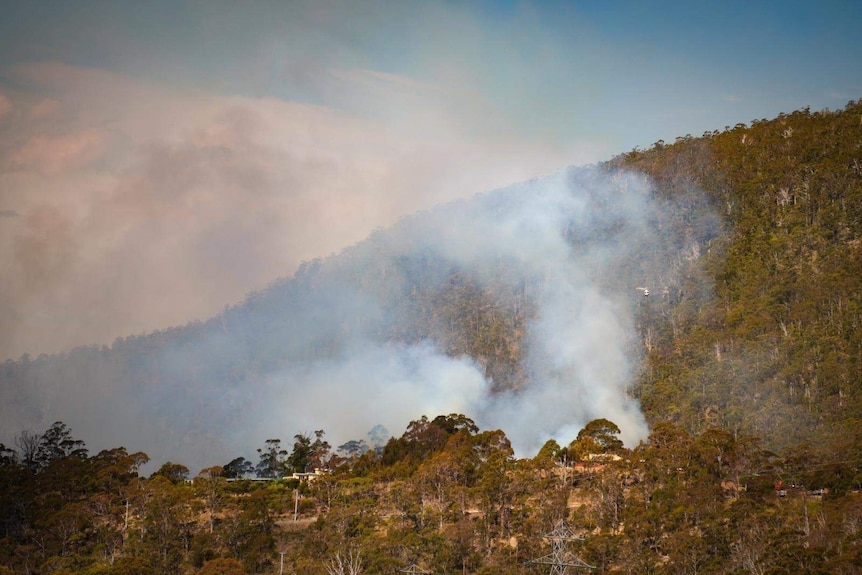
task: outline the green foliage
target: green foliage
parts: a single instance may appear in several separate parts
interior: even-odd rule
[[[206,562],[196,573],[196,575],[244,575],[247,573],[242,564],[234,559],[228,558],[220,558]]]
[[[235,479],[249,477],[254,473],[254,465],[242,457],[238,457],[223,466],[223,476],[226,478]]]
[[[287,465],[293,472],[300,473],[304,473],[325,467],[329,461],[330,455],[330,444],[322,438],[325,434],[323,430],[316,430],[313,439],[305,434],[296,434],[293,451],[287,459]]]
[[[265,440],[265,447],[257,450],[260,458],[255,470],[258,477],[271,479],[285,476],[288,471],[289,465],[287,461],[288,452],[281,447],[281,440],[277,438],[273,438]]]
[[[546,464],[551,462],[558,457],[563,450],[557,441],[553,439],[549,439],[540,449],[535,458],[535,461],[540,464]]]
[[[670,422],[657,423],[647,440],[629,452],[616,446],[617,425],[603,418],[587,423],[575,440],[623,457],[599,459],[577,469],[558,457],[562,449],[550,441],[536,458],[517,460],[502,430],[483,431],[462,414],[416,419],[394,444],[404,445],[403,460],[375,460],[371,475],[356,474],[350,465],[301,485],[280,480],[227,482],[220,465],[204,469],[190,482],[172,480],[169,471],[180,464],[165,464],[165,471],[142,480],[135,471],[146,456],[116,448],[85,458],[71,454],[57,458],[36,475],[17,460],[1,468],[0,500],[7,511],[4,537],[0,538],[0,563],[13,573],[50,574],[274,573],[281,569],[282,552],[287,569],[309,573],[389,573],[417,563],[434,572],[526,573],[525,561],[549,553],[542,537],[562,518],[587,539],[572,551],[604,572],[673,573],[785,572],[792,567],[813,573],[852,572],[859,566],[862,513],[857,463],[833,458],[804,445],[779,456],[764,449],[759,439],[714,427],[695,435]]]
[[[163,477],[175,484],[187,480],[190,472],[188,468],[182,464],[170,462],[166,462],[150,477]]]
[[[65,424],[61,422],[56,422],[41,435],[36,455],[37,465],[43,468],[51,463],[53,460],[66,457],[72,457],[83,459],[87,457],[87,450],[84,445],[84,441],[76,440],[71,436],[71,432]]]
[[[590,455],[609,454],[616,454],[624,451],[624,444],[618,437],[620,430],[616,424],[604,418],[600,418],[589,422],[578,434],[576,438],[569,446],[569,453],[579,460],[588,459]]]
[[[808,439],[835,453],[857,426],[862,395],[857,376],[862,349],[859,325],[862,291],[862,178],[858,124],[862,103],[850,102],[844,110],[813,113],[806,109],[768,121],[761,120],[696,139],[690,138],[617,157],[609,165],[646,172],[656,183],[656,193],[679,197],[695,187],[709,195],[713,209],[726,221],[726,233],[699,248],[701,256],[688,264],[690,278],[677,301],[650,301],[640,317],[641,331],[652,335],[638,394],[652,423],[669,418],[693,432],[716,426],[761,437],[776,450]],[[686,226],[683,220],[671,226]]]

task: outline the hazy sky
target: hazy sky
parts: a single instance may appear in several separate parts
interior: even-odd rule
[[[839,108],[862,95],[862,2],[837,2],[424,2],[396,1],[187,2],[57,1],[0,2],[0,358],[61,350],[202,319],[278,277],[292,274],[298,263],[338,251],[404,215],[449,200],[523,180],[567,165],[597,162],[632,148],[801,109]]]

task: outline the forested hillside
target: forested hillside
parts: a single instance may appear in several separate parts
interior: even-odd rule
[[[696,187],[705,191],[725,221],[729,233],[715,240],[687,273],[686,294],[678,304],[652,298],[641,316],[641,329],[649,340],[647,361],[638,392],[651,422],[671,420],[694,432],[714,426],[758,435],[775,449],[805,441],[843,457],[862,462],[862,384],[859,377],[862,354],[862,256],[862,103],[850,102],[844,110],[813,112],[804,109],[769,121],[761,120],[692,138],[688,136],[614,159],[610,164],[644,172],[654,179],[658,193],[676,196]],[[714,286],[714,294],[707,298],[698,292],[704,284]]]
[[[598,573],[857,573],[862,567],[859,537],[862,520],[862,385],[859,379],[862,264],[862,101],[839,111],[801,111],[626,153],[597,168],[565,170],[560,189],[588,190],[565,201],[558,219],[530,212],[527,198],[558,199],[558,189],[534,181],[412,217],[339,254],[309,264],[207,321],[50,356],[7,360],[0,375],[7,417],[3,430],[16,434],[0,450],[0,572],[109,574],[240,573],[376,574],[407,570],[435,573],[545,573],[549,565],[530,563],[553,551],[545,536],[563,521],[584,540],[570,550]],[[253,418],[265,419],[261,401],[276,374],[323,365],[358,348],[432,344],[448,358],[470,358],[496,396],[528,399],[536,379],[559,377],[577,387],[579,363],[587,363],[616,332],[632,365],[628,392],[639,400],[651,430],[641,443],[624,447],[618,421],[601,415],[531,453],[514,454],[510,429],[483,429],[467,414],[416,416],[398,438],[358,437],[332,449],[322,425],[260,439],[256,459],[202,449],[217,431],[237,432]],[[65,423],[28,427],[97,399],[101,415],[137,439],[194,443],[207,464],[190,470],[186,462],[155,461],[156,472],[144,478],[148,454],[116,446],[92,455]],[[631,310],[633,320],[608,335],[593,321],[553,332],[546,347],[535,335],[558,319],[615,317],[612,310]],[[526,223],[535,243],[504,245],[495,228]],[[359,363],[347,363],[347,371],[323,370],[319,382],[338,375],[360,386]],[[573,338],[587,350],[566,363],[555,363]],[[558,284],[553,265],[562,262],[578,281]],[[564,257],[549,255],[563,237]],[[644,184],[656,201],[640,202]],[[289,387],[285,405],[303,390]],[[62,393],[70,385],[80,397]]]

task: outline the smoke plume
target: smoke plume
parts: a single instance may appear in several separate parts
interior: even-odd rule
[[[457,202],[411,218],[369,240],[375,247],[364,246],[396,261],[431,255],[470,278],[483,290],[516,289],[515,283],[528,286],[528,296],[536,310],[524,336],[526,385],[516,389],[492,391],[495,383],[487,380],[475,357],[446,355],[428,339],[414,345],[373,342],[371,334],[382,320],[381,303],[366,302],[362,308],[332,312],[344,318],[365,317],[360,341],[351,341],[335,359],[285,370],[267,381],[272,396],[258,406],[267,421],[283,417],[301,429],[324,427],[340,440],[360,437],[377,422],[396,432],[423,415],[465,413],[485,429],[503,428],[519,455],[531,456],[548,437],[569,442],[588,421],[605,416],[620,425],[623,440],[631,446],[646,435],[647,427],[637,404],[629,395],[639,358],[633,314],[643,294],[635,288],[644,282],[644,273],[657,273],[648,246],[656,243],[657,206],[644,179],[622,174],[605,174],[593,169],[576,169],[481,196],[469,202]],[[412,279],[402,270],[393,270],[385,280],[402,291],[410,289]],[[337,311],[335,301],[324,305]],[[348,254],[360,260],[361,252]],[[501,263],[507,274],[500,276]]]
[[[532,456],[549,437],[567,444],[590,419],[607,418],[619,425],[624,442],[631,446],[648,433],[644,418],[631,393],[642,352],[635,320],[644,285],[673,284],[680,258],[697,251],[691,231],[666,224],[683,208],[655,198],[645,177],[595,168],[575,168],[417,213],[330,258],[303,263],[293,277],[279,280],[205,322],[119,340],[109,348],[80,348],[62,356],[15,362],[5,389],[3,436],[62,420],[94,450],[120,445],[149,453],[155,461],[181,461],[194,470],[252,454],[269,438],[289,438],[322,429],[333,446],[365,435],[379,424],[397,435],[419,417],[462,412],[484,429],[503,429],[520,456]],[[479,318],[490,310],[521,321],[505,345],[517,350],[517,373],[504,381],[487,367],[495,358],[473,353],[446,338],[459,337],[468,342],[485,328]],[[461,301],[455,315],[436,299],[422,300],[420,293],[453,295],[451,281],[456,275],[477,299]],[[695,222],[707,232],[712,222]]]

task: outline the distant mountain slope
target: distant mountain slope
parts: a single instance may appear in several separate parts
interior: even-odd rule
[[[627,392],[640,399],[649,422],[670,419],[696,431],[713,425],[756,433],[775,446],[802,439],[842,438],[859,446],[853,427],[860,414],[860,223],[862,172],[862,106],[853,102],[843,111],[815,113],[804,111],[625,154],[599,167],[578,168],[417,214],[336,255],[304,264],[292,277],[280,279],[208,321],[117,340],[109,347],[84,347],[59,355],[5,361],[0,376],[4,399],[2,436],[64,420],[90,445],[123,443],[158,457],[182,457],[191,467],[245,455],[268,436],[288,437],[317,428],[361,435],[374,424],[451,410],[478,411],[480,424],[499,426],[525,448],[550,435],[562,435],[596,417],[615,419],[634,441],[644,432]]]

